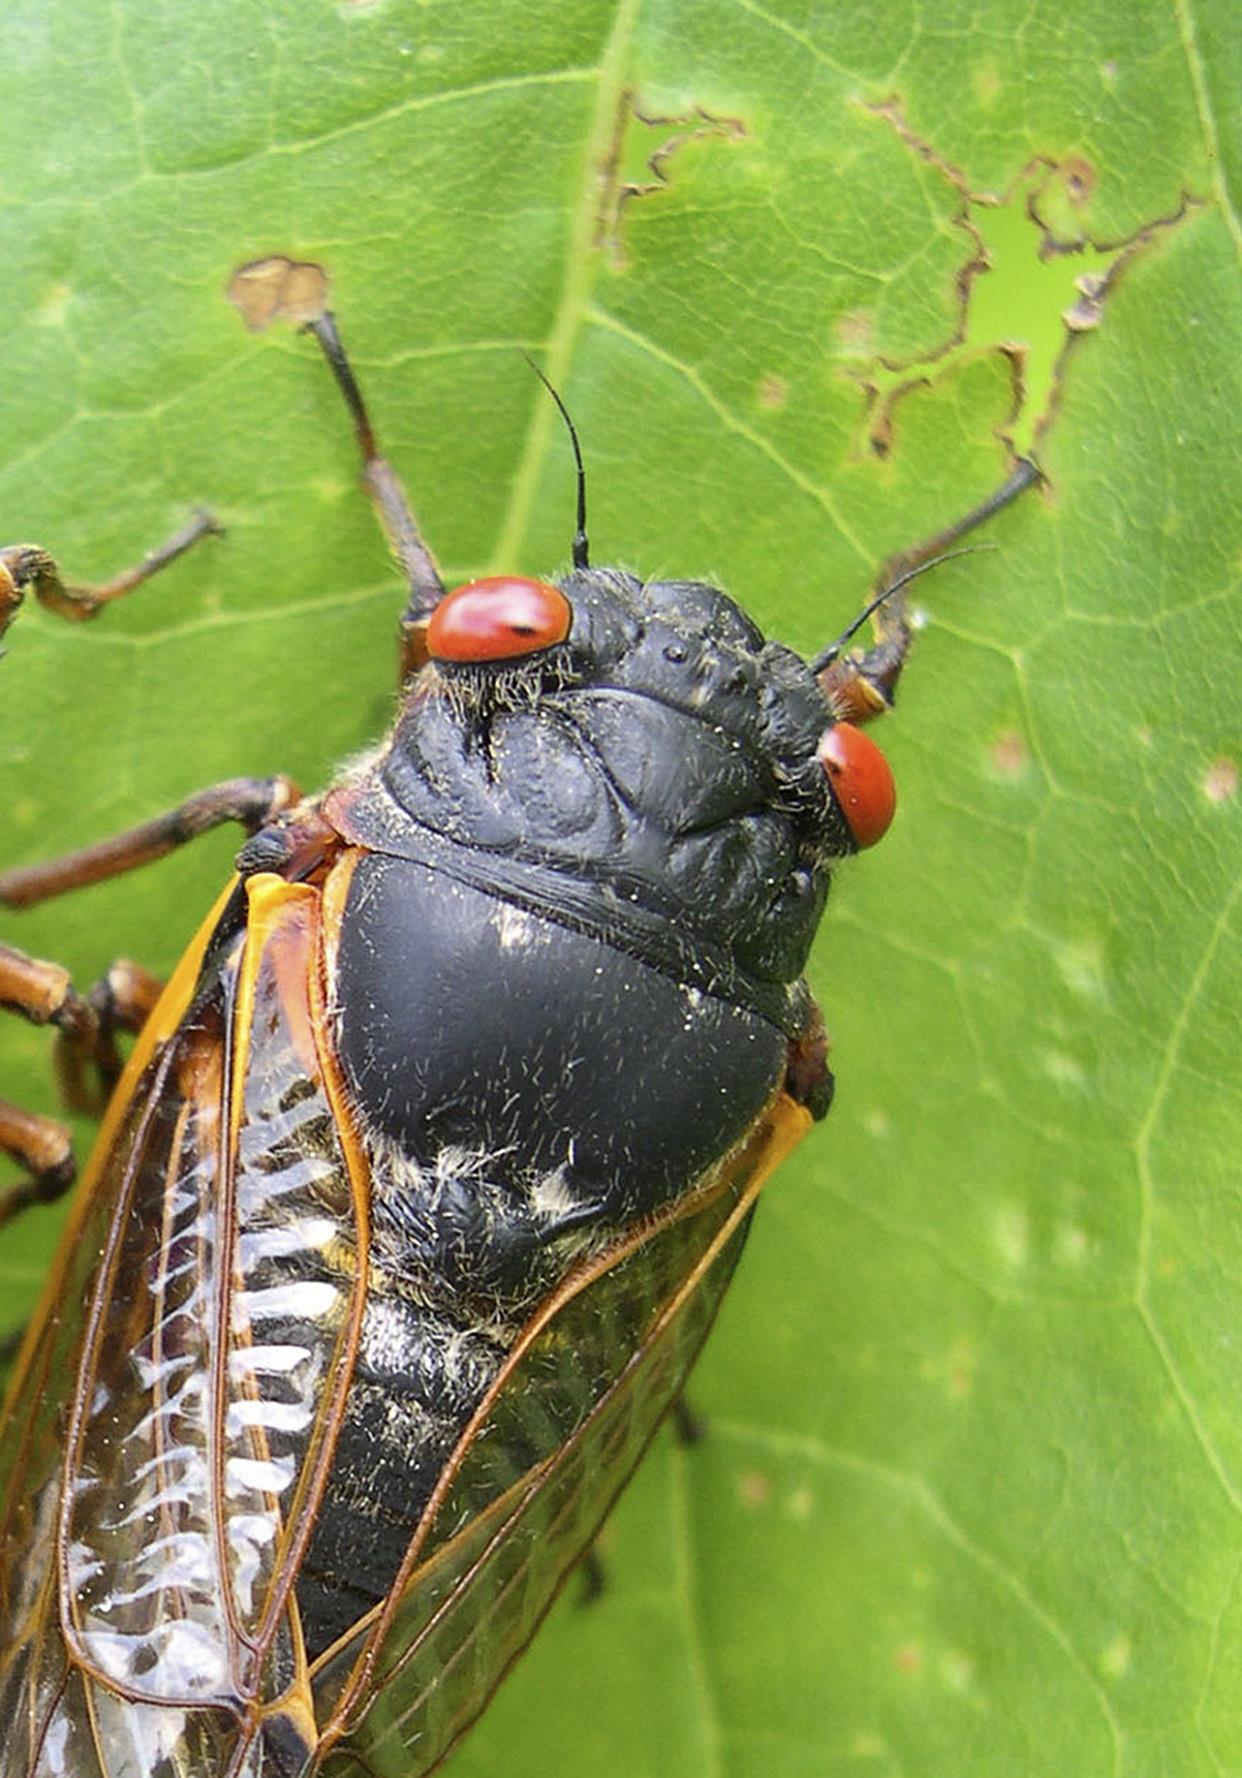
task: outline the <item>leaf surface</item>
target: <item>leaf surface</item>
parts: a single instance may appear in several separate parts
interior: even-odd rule
[[[83,844],[222,776],[285,769],[313,788],[388,720],[400,592],[356,482],[351,434],[312,346],[289,331],[248,337],[223,293],[236,266],[276,251],[323,264],[379,428],[448,576],[563,566],[572,532],[572,466],[556,414],[517,353],[534,352],[568,399],[587,448],[594,560],[721,582],[770,630],[809,653],[852,618],[884,556],[945,524],[1004,478],[1006,432],[1036,446],[1051,483],[991,526],[990,549],[943,567],[917,588],[928,619],[886,736],[902,799],[893,835],[839,875],[814,965],[840,1086],[832,1116],[774,1185],[694,1392],[712,1434],[690,1451],[663,1436],[605,1536],[610,1591],[590,1612],[563,1599],[525,1664],[448,1767],[457,1778],[577,1771],[618,1778],[1211,1774],[1242,1770],[1238,1139],[1239,833],[1239,115],[1236,29],[1225,8],[783,5],[701,0],[305,5],[209,0],[155,9],[15,0],[1,21],[0,533],[40,540],[79,576],[110,574],[206,503],[228,532],[89,627],[24,610],[0,664],[6,863]],[[5,935],[91,979],[118,952],[169,970],[236,846],[221,834],[148,871],[13,921]],[[45,1210],[5,1234],[0,1280],[14,1321],[33,1302],[59,1213]],[[51,1110],[44,1037],[4,1026],[3,1092]],[[1098,325],[1063,355],[1062,311],[1131,244]]]

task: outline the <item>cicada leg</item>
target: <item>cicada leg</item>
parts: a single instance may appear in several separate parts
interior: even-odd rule
[[[0,873],[0,906],[25,907],[65,892],[110,878],[160,858],[201,834],[228,822],[237,822],[251,835],[298,802],[301,794],[292,779],[280,774],[266,778],[235,778],[204,789],[173,808],[118,835],[53,860]]]
[[[160,992],[159,980],[130,961],[116,962],[86,996],[78,993],[63,967],[0,945],[0,1006],[57,1031],[55,1058],[63,1100],[73,1109],[99,1113],[121,1070],[115,1034],[140,1029]],[[50,863],[0,875],[0,900],[17,907],[111,875],[160,855],[193,834],[228,819],[244,819],[253,830],[274,810],[296,799],[296,790],[286,778],[220,785],[116,839]],[[29,591],[48,609],[71,621],[84,621],[157,574],[220,527],[203,509],[136,564],[99,583],[67,582],[53,556],[37,544],[0,547],[0,636],[8,628]],[[0,1100],[0,1151],[16,1161],[26,1177],[0,1191],[0,1225],[8,1221],[30,1203],[54,1201],[72,1185],[76,1170],[69,1130],[60,1122]],[[5,1362],[20,1335],[0,1338],[0,1364]]]
[[[65,581],[54,558],[38,545],[22,544],[0,548],[0,635],[5,631],[29,590],[48,609],[74,622],[93,618],[104,606],[148,580],[208,535],[218,533],[220,528],[211,515],[200,508],[186,524],[136,564],[104,582],[93,584],[75,584]]]
[[[707,1436],[708,1423],[704,1417],[696,1413],[683,1392],[675,1398],[670,1407],[669,1416],[675,1435],[682,1446],[689,1448],[699,1443]]]
[[[56,1065],[63,1100],[72,1109],[98,1116],[120,1074],[121,1061],[116,1044],[116,1033],[141,1029],[163,986],[153,975],[127,960],[114,964],[86,996],[76,991],[64,967],[0,945],[0,1007],[14,1011],[38,1026],[52,1026],[57,1032]],[[31,1202],[52,1202],[70,1187],[76,1173],[69,1132],[62,1123],[0,1101],[0,1149],[21,1166],[28,1177],[0,1192],[0,1226]]]
[[[608,1589],[608,1568],[596,1543],[592,1543],[584,1551],[578,1561],[576,1570],[577,1606],[584,1609],[593,1606]],[[677,1443],[687,1449],[700,1444],[709,1434],[709,1423],[690,1406],[684,1391],[674,1398],[668,1409],[668,1421]]]
[[[76,1174],[70,1134],[66,1126],[56,1120],[26,1111],[6,1101],[0,1101],[0,1149],[25,1170],[27,1177],[0,1191],[0,1227],[32,1203],[54,1201],[70,1188]]]
[[[991,495],[946,529],[889,559],[882,568],[872,598],[843,635],[811,663],[838,716],[857,725],[884,713],[893,703],[896,685],[910,647],[912,634],[905,588],[917,574],[952,552],[957,541],[985,523],[1043,478],[1035,462],[1019,458],[1011,475]],[[844,653],[844,646],[869,618],[876,641],[867,649]]]
[[[17,1012],[34,1023],[57,1028],[56,1063],[62,1096],[70,1108],[95,1114],[101,1111],[122,1069],[115,1035],[140,1029],[162,990],[159,980],[130,960],[115,963],[86,996],[76,990],[63,967],[0,945],[0,1006]],[[232,779],[200,792],[169,811],[114,837],[53,860],[0,873],[0,904],[20,908],[134,869],[225,822],[237,821],[252,835],[299,800],[300,793],[291,778]],[[0,1224],[29,1202],[51,1200],[67,1189],[75,1174],[68,1133],[62,1125],[6,1104],[0,1108],[0,1147],[24,1168],[28,1178],[0,1193]]]
[[[590,1544],[578,1560],[575,1579],[577,1590],[576,1604],[580,1608],[587,1608],[595,1604],[607,1590],[607,1570],[595,1544]]]
[[[374,504],[389,545],[407,581],[408,598],[400,623],[402,681],[426,662],[425,628],[445,590],[433,557],[422,538],[413,511],[395,470],[379,452],[371,420],[331,312],[326,312],[307,325],[323,351],[352,418],[363,465],[362,481]]]

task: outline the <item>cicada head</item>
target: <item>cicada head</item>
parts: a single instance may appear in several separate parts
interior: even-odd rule
[[[832,864],[880,837],[892,813],[892,780],[879,749],[835,715],[812,669],[794,652],[769,640],[729,596],[702,582],[642,581],[617,569],[581,568],[556,583],[505,577],[470,582],[445,595],[427,630],[429,664],[415,680],[379,772],[386,792],[409,820],[462,846],[547,873],[554,904],[558,883],[595,902],[618,932],[640,942],[645,921],[672,922],[690,944],[699,938],[753,980],[785,985],[799,976],[824,905]]]

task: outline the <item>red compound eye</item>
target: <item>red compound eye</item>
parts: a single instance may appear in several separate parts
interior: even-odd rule
[[[431,659],[458,663],[501,661],[537,652],[564,640],[569,633],[573,611],[563,593],[550,583],[508,576],[494,576],[467,583],[446,594],[434,611],[427,629],[427,648]]]
[[[896,792],[892,771],[882,751],[866,734],[849,723],[838,722],[823,735],[818,750],[818,756],[828,776],[833,793],[857,845],[861,849],[875,844],[887,831],[895,812]]]

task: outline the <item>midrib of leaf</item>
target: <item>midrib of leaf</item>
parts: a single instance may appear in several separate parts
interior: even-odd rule
[[[599,170],[615,125],[639,0],[619,0],[614,23],[598,67],[596,104],[584,141],[578,194],[566,238],[566,257],[560,296],[547,339],[542,368],[558,390],[564,386],[580,332],[585,322],[600,260],[592,248],[599,203]],[[541,467],[552,438],[562,423],[551,400],[532,377],[531,411],[524,444],[486,572],[508,571],[519,560]]]
[[[1242,258],[1242,224],[1228,190],[1215,116],[1199,43],[1195,13],[1191,0],[1175,0],[1174,10],[1203,134],[1204,149],[1210,166],[1214,169],[1213,181],[1222,213],[1237,252]]]

